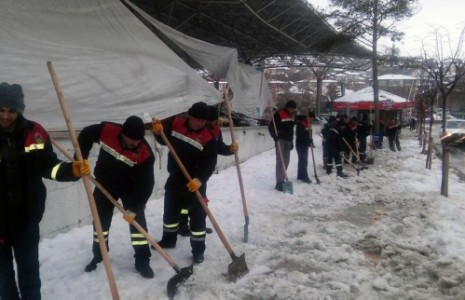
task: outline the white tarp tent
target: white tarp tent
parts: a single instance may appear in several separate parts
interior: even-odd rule
[[[260,115],[266,107],[275,105],[272,102],[272,94],[263,73],[256,70],[251,66],[238,62],[238,56],[237,49],[215,45],[190,37],[158,21],[130,2],[124,1],[130,6],[147,21],[148,21],[198,63],[217,77],[226,79],[234,94],[232,105],[234,110],[251,115],[258,109]]]
[[[219,92],[185,63],[148,29],[119,0],[3,0],[0,11],[0,82],[17,83],[23,85],[26,107],[25,116],[42,123],[47,130],[65,130],[66,126],[46,64],[47,60],[53,62],[76,129],[105,120],[121,122],[131,114],[142,115],[145,111],[155,117],[162,118],[186,111],[194,102],[204,101],[210,104],[222,102]]]

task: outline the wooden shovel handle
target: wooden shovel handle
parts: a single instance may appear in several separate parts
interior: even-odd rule
[[[104,264],[113,299],[117,300],[119,297],[117,288],[105,242],[101,225],[90,182],[88,176],[83,176],[82,178],[89,202],[90,207],[95,227]],[[52,62],[48,61],[47,66],[61,106],[71,140],[78,160],[82,160],[82,154],[77,139],[75,131],[72,124],[70,116],[62,90]]]
[[[236,167],[240,189],[242,202],[244,215],[247,219],[248,215],[248,212],[247,207],[244,187],[242,177],[240,166],[240,160],[237,152],[234,153]],[[228,113],[229,126],[230,130],[231,138],[232,143],[236,143],[234,131],[234,126],[231,113],[231,106],[229,96],[227,91],[227,87],[225,86],[223,93],[225,97],[225,102]]]

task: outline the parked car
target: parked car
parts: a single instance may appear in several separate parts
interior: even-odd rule
[[[241,113],[232,111],[231,116],[233,121],[233,125],[236,127],[253,126],[266,126],[268,125],[270,121],[265,119],[261,119],[253,118]],[[228,117],[226,113],[222,111],[220,113],[220,117],[222,117],[225,121],[222,126],[229,126],[228,123]]]
[[[446,129],[445,131],[446,135],[455,134],[465,134],[465,119],[448,119],[446,122]],[[441,139],[442,135],[442,126],[438,126],[439,130],[439,136]]]

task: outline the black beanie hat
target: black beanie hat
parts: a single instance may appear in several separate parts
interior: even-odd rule
[[[291,100],[287,101],[287,102],[285,106],[287,108],[297,108],[297,104],[294,100]]]
[[[196,102],[198,103],[194,103],[192,106],[188,111],[189,116],[191,116],[195,118],[203,120],[207,120],[209,116],[209,111],[208,106],[206,103],[202,102]]]
[[[143,122],[142,119],[136,116],[129,116],[125,122],[122,127],[122,131],[121,132],[127,137],[134,140],[142,140],[145,134],[145,127]]]
[[[212,106],[208,106],[208,117],[207,121],[216,121],[218,118],[218,111],[215,105],[210,105]]]
[[[0,85],[0,107],[4,108],[8,108],[13,110],[20,114],[22,114],[25,108],[24,99],[22,88],[19,84],[9,84],[3,81]]]

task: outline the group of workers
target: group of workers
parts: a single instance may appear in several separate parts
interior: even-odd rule
[[[312,111],[305,115],[297,115],[297,103],[293,100],[288,100],[282,109],[275,112],[268,128],[271,136],[275,142],[276,160],[276,182],[275,189],[282,192],[284,183],[287,179],[287,170],[290,160],[290,154],[294,146],[294,127],[295,129],[295,144],[298,158],[297,171],[297,179],[307,183],[311,183],[307,170],[308,164],[308,147],[315,147],[312,136],[312,123],[316,115]],[[321,131],[323,151],[323,162],[327,175],[331,174],[334,166],[336,170],[336,176],[343,178],[349,177],[343,171],[344,163],[352,164],[356,163],[367,164],[367,138],[372,132],[372,125],[367,114],[363,114],[359,121],[355,115],[349,119],[346,115],[331,115]],[[386,129],[390,151],[401,150],[399,139],[400,125],[393,117]]]
[[[198,191],[207,202],[206,192],[207,182],[215,169],[218,155],[231,155],[238,151],[238,144],[225,145],[216,121],[219,111],[203,102],[196,102],[185,114],[162,120],[154,120],[148,125],[139,116],[129,116],[123,124],[104,122],[84,127],[77,138],[83,159],[67,163],[59,160],[53,149],[50,136],[40,124],[26,119],[22,114],[25,108],[23,91],[21,85],[2,82],[0,88],[0,300],[41,299],[41,284],[39,268],[39,225],[45,209],[46,189],[42,178],[60,181],[75,181],[92,173],[88,158],[93,144],[99,144],[100,148],[93,172],[96,180],[116,199],[120,199],[125,210],[135,215],[135,221],[146,231],[145,205],[151,196],[155,181],[153,167],[155,158],[152,150],[144,135],[149,128],[161,144],[169,142],[181,163],[192,179],[187,180],[180,165],[170,151],[167,167],[169,175],[165,185],[163,224],[163,234],[159,244],[162,248],[175,248],[180,222],[189,232],[193,263],[202,263],[204,259],[206,230],[206,213],[194,194]],[[148,240],[130,224],[130,235],[135,257],[135,269],[143,278],[154,278],[154,273],[150,265],[151,253]],[[107,250],[109,250],[109,236],[114,206],[97,187],[93,193]],[[94,222],[92,250],[93,258],[83,269],[87,272],[94,271],[103,259]],[[188,212],[182,217],[181,211]]]

